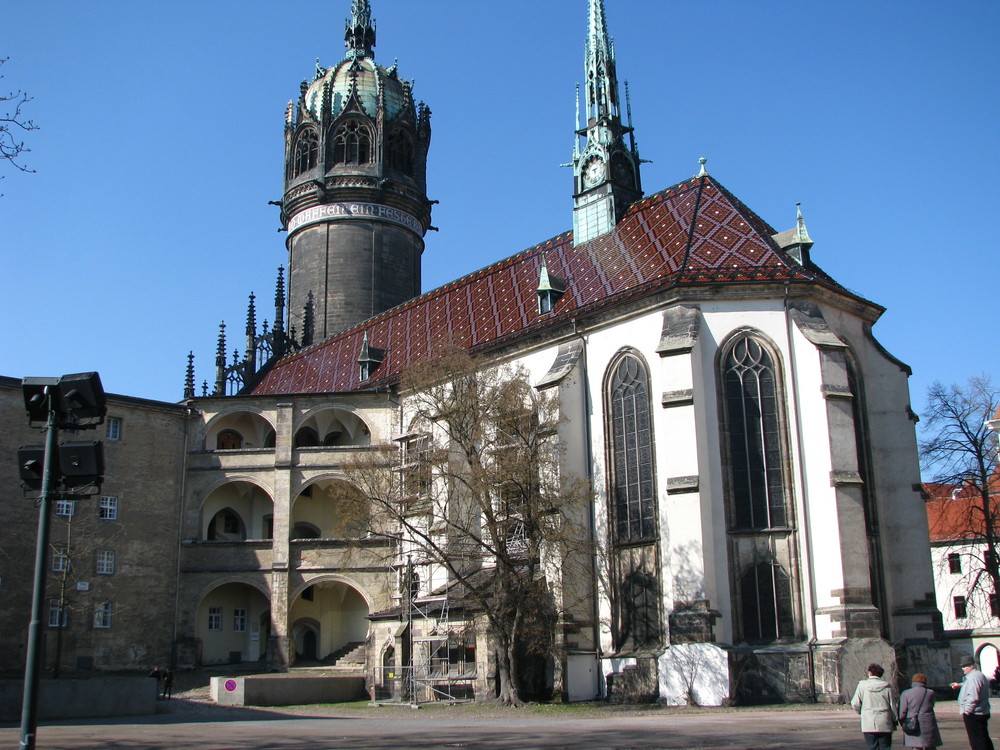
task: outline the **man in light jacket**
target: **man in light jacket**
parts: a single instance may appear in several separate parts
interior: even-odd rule
[[[952,689],[959,689],[958,702],[972,750],[994,750],[994,746],[989,736],[988,725],[990,714],[990,691],[989,682],[983,673],[977,669],[975,660],[971,656],[963,659],[961,667],[965,675],[963,683],[951,683]]]
[[[884,668],[875,662],[868,666],[868,679],[859,682],[852,700],[852,705],[857,712],[861,714],[861,729],[866,741],[868,750],[887,750],[891,747],[892,733],[896,725],[896,717],[890,685],[883,678]]]

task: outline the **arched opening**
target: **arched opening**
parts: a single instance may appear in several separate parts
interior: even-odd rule
[[[205,450],[259,449],[267,447],[274,448],[274,428],[265,418],[254,412],[237,411],[219,415],[210,421],[205,436]]]
[[[336,131],[332,139],[331,148],[331,161],[333,165],[356,165],[367,164],[372,161],[372,136],[369,129],[356,120],[352,120],[340,126]]]
[[[202,504],[202,538],[211,541],[240,541],[250,539],[268,539],[272,537],[273,504],[269,495],[262,489],[253,483],[244,481],[233,481],[225,484],[211,491]]]
[[[368,526],[367,504],[362,501],[361,493],[349,483],[334,479],[321,479],[303,488],[293,503],[291,518],[291,539],[309,539],[322,538],[327,539],[360,538],[366,534]]]
[[[296,645],[296,656],[329,664],[338,664],[342,666],[363,666],[365,661],[364,646],[367,639],[369,623],[367,618],[369,611],[366,600],[355,588],[345,582],[333,580],[317,580],[307,588],[312,598],[300,594],[291,605],[289,612],[289,621],[293,623],[292,632]],[[306,633],[311,633],[315,643],[315,651],[312,657],[306,656]]]
[[[237,664],[244,662],[255,662],[264,658],[266,645],[270,632],[270,603],[266,596],[253,586],[243,583],[231,582],[220,585],[205,595],[196,610],[196,633],[202,645],[201,665]]]
[[[319,621],[310,617],[295,620],[291,630],[296,649],[296,656],[295,663],[300,666],[308,666],[307,662],[317,662],[320,636],[321,625]]]
[[[240,515],[231,508],[224,508],[216,513],[209,522],[206,537],[209,541],[241,541],[246,539],[246,527]]]
[[[315,167],[317,163],[318,151],[318,137],[316,133],[313,129],[309,128],[300,133],[299,137],[296,143],[293,159],[293,164],[292,177],[297,176]]]
[[[369,445],[371,440],[370,431],[366,423],[352,412],[344,409],[331,408],[322,410],[311,415],[301,424],[295,434],[294,447],[298,448],[313,447],[332,447]]]
[[[216,450],[232,450],[242,448],[243,442],[243,438],[237,431],[230,429],[226,429],[219,432],[216,438]]]

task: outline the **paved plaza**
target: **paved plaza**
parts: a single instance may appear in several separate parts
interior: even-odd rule
[[[35,743],[39,750],[223,750],[253,748],[263,750],[320,750],[338,748],[360,750],[481,748],[487,749],[660,750],[711,748],[731,750],[836,750],[865,747],[856,713],[842,706],[772,707],[753,709],[682,709],[605,706],[506,709],[463,706],[412,709],[400,707],[332,706],[273,709],[225,708],[183,698],[161,705],[165,713],[139,718],[42,722]],[[945,748],[969,747],[955,701],[942,701],[937,707]],[[0,725],[0,748],[18,748],[19,726],[9,723]],[[995,740],[1000,734],[1000,717],[990,726]],[[894,746],[903,747],[899,731],[894,736]]]

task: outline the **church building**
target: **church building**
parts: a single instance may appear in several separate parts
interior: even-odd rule
[[[196,393],[193,357],[189,360],[184,399],[186,430],[181,467],[173,644],[178,668],[263,660],[275,670],[336,659],[364,665],[372,689],[399,668],[408,607],[423,608],[429,652],[443,653],[451,696],[487,697],[495,679],[490,640],[432,563],[397,554],[382,538],[357,539],[333,500],[350,480],[343,468],[354,456],[396,445],[403,468],[421,446],[399,381],[411,366],[456,343],[484,365],[522,366],[535,392],[558,394],[557,436],[566,480],[587,479],[593,490],[585,516],[596,553],[589,578],[548,571],[548,588],[583,591],[556,624],[546,688],[568,700],[643,699],[704,704],[845,700],[872,660],[947,683],[951,668],[940,635],[906,366],[879,345],[871,330],[885,309],[846,289],[817,266],[801,210],[787,231],[775,230],[711,175],[703,158],[698,173],[647,195],[627,103],[622,99],[603,0],[589,0],[587,41],[572,163],[572,212],[565,232],[421,294],[421,261],[433,206],[425,191],[431,114],[396,68],[375,63],[375,26],[368,0],[352,0],[343,59],[306,80],[285,113],[282,223],[287,232],[288,267],[278,272],[273,325],[259,329],[251,297],[243,358],[230,359],[224,326],[219,335],[214,384]]]

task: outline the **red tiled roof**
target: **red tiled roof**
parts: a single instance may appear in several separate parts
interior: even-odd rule
[[[973,487],[935,483],[923,483],[924,490],[931,498],[925,503],[931,542],[945,542],[966,539],[973,540],[982,538],[984,534],[984,516],[982,510],[982,498]],[[992,507],[997,503],[995,488],[991,502]]]
[[[696,177],[632,204],[614,231],[573,248],[571,231],[422,295],[275,363],[253,389],[253,394],[344,392],[393,383],[409,364],[432,355],[442,344],[455,343],[476,352],[501,345],[672,286],[787,281],[834,283],[819,270],[803,268],[790,259],[770,238],[776,232],[710,176]],[[549,314],[538,314],[536,291],[543,256],[550,274],[566,280],[566,291]],[[361,384],[357,362],[365,332],[371,346],[386,350],[385,359],[371,379]]]

